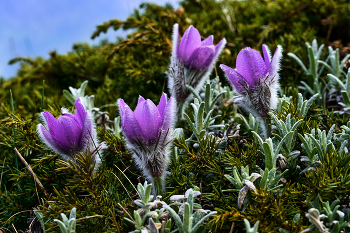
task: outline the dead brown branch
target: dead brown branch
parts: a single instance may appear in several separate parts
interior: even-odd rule
[[[50,200],[50,196],[38,178],[34,172],[31,167],[26,161],[16,148],[14,148],[14,149],[18,156],[22,161],[25,165],[34,178],[35,181],[43,192],[44,192],[45,197],[46,195],[47,200]]]

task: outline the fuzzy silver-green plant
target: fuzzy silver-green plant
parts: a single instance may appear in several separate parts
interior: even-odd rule
[[[194,203],[195,197],[202,194],[198,191],[194,191],[190,189],[186,191],[185,195],[175,195],[170,198],[171,201],[176,201],[183,200],[183,203],[176,202],[172,204],[168,205],[164,205],[164,207],[170,214],[176,223],[177,225],[177,229],[179,233],[196,233],[205,221],[211,216],[217,213],[216,211],[203,210],[200,204]],[[176,205],[180,206],[178,213],[176,213],[174,209],[171,208],[171,205]]]
[[[152,201],[153,199],[153,194],[151,196],[152,184],[148,184],[146,180],[144,185],[138,184],[137,188],[140,199],[135,200],[134,202],[140,209],[134,211],[134,220],[126,217],[124,219],[129,222],[135,225],[135,229],[134,233],[159,233],[159,230],[162,225],[160,221],[160,217],[163,213],[165,209],[164,208],[152,210],[152,209],[157,207],[158,204],[165,205],[165,202],[161,201],[161,196],[157,196],[156,200]],[[168,221],[163,223],[165,227],[162,232],[163,233],[170,232],[171,224],[170,218]]]
[[[282,112],[283,108],[282,110],[283,106],[289,105],[291,103],[292,99],[292,97],[291,96],[287,97],[286,95],[281,96],[283,97],[278,98],[277,103],[277,105],[276,109],[278,112]]]
[[[302,142],[301,146],[303,149],[306,155],[307,156],[301,156],[301,161],[305,163],[307,167],[301,172],[301,174],[305,172],[310,170],[314,170],[316,165],[320,163],[319,160],[317,153],[317,149],[313,141],[310,136],[306,134],[303,136],[299,134],[300,135],[298,135]]]
[[[319,158],[321,159],[322,158],[328,153],[332,150],[335,150],[335,147],[332,141],[333,133],[335,126],[334,124],[329,130],[328,134],[327,135],[325,130],[321,131],[320,129],[317,129],[317,140],[316,137],[314,128],[311,132],[311,134],[306,134],[310,137],[314,144],[317,150]]]
[[[260,169],[260,173],[255,173],[249,174],[249,169],[248,165],[245,167],[241,166],[241,173],[239,174],[236,167],[233,168],[233,177],[229,175],[225,174],[224,176],[237,188],[235,189],[227,189],[222,192],[239,191],[238,200],[238,208],[241,208],[244,201],[249,191],[253,191],[253,192],[257,193],[257,189],[266,189],[269,191],[275,190],[282,186],[278,184],[279,180],[284,174],[287,170],[282,173],[277,174],[276,169],[271,169],[265,168],[265,171]]]
[[[205,118],[204,115],[205,102],[199,102],[197,98],[195,98],[193,103],[190,104],[192,105],[194,112],[194,121],[193,123],[191,119],[185,112],[184,114],[187,121],[189,125],[193,132],[193,133],[190,138],[187,139],[187,141],[192,140],[193,136],[195,136],[197,141],[201,141],[204,137],[206,133],[206,129],[209,125],[214,123],[215,119],[211,119],[212,110],[208,113],[207,113]]]
[[[276,138],[281,141],[282,139],[283,138],[291,132],[292,132],[292,135],[285,140],[283,145],[281,149],[285,154],[287,158],[290,158],[295,159],[300,153],[300,151],[293,151],[293,150],[295,143],[297,133],[297,129],[300,124],[301,124],[303,120],[296,121],[296,119],[291,117],[291,114],[288,114],[286,118],[286,122],[282,122],[284,121],[278,119],[274,114],[270,112],[269,114],[274,122],[279,132],[279,134],[275,134]]]
[[[335,138],[338,140],[342,142],[341,147],[339,150],[340,152],[344,150],[347,154],[348,153],[348,149],[345,146],[349,143],[350,135],[350,120],[349,122],[348,120],[347,125],[343,125],[340,127],[342,130],[342,132],[337,134],[336,134]]]
[[[264,155],[265,159],[265,167],[269,169],[269,170],[276,169],[276,165],[280,150],[281,150],[284,143],[289,141],[292,136],[294,132],[292,131],[288,132],[278,143],[279,144],[273,142],[271,138],[269,138],[264,141],[262,141],[264,140],[260,137],[261,136],[254,131],[252,133],[255,138],[259,143],[261,148],[260,152]]]
[[[322,52],[324,45],[322,45],[319,47],[316,39],[314,39],[311,46],[309,43],[306,43],[309,61],[309,68],[307,69],[303,62],[296,55],[292,53],[288,53],[288,57],[289,56],[295,60],[302,69],[307,76],[311,76],[313,81],[313,84],[311,88],[306,82],[302,81],[301,82],[303,86],[300,88],[305,90],[312,95],[316,94],[317,93],[322,93],[322,84],[319,80],[322,70],[319,73],[319,65],[318,67],[319,62],[318,62]]]
[[[222,95],[227,91],[218,92],[214,98],[215,90],[213,87],[215,83],[207,81],[205,87],[205,91],[204,102],[198,93],[190,86],[186,85],[187,87],[192,93],[195,96],[194,103],[191,103],[194,111],[194,123],[191,119],[186,113],[183,114],[189,125],[193,131],[193,135],[185,141],[192,141],[197,142],[201,141],[204,137],[207,130],[207,128],[224,127],[224,125],[218,125],[214,126],[213,124],[216,118],[220,118],[220,115],[216,115],[215,117],[211,117],[216,103],[219,99],[221,95]],[[192,140],[194,135],[197,141]]]
[[[336,149],[332,141],[335,125],[333,125],[327,135],[325,130],[321,131],[320,129],[317,129],[317,138],[316,136],[315,129],[312,129],[310,134],[306,133],[303,137],[300,133],[298,135],[302,142],[302,147],[307,156],[302,156],[301,161],[305,162],[307,167],[300,173],[303,173],[309,170],[314,170],[316,165],[322,162],[323,159],[327,154]],[[345,147],[345,141],[341,146],[338,152],[342,153],[343,150],[347,150]]]
[[[66,90],[63,90],[63,94],[70,103],[74,104],[75,101],[80,98],[82,103],[85,108],[86,109],[95,112],[99,112],[99,109],[94,107],[94,99],[95,99],[94,95],[88,96],[85,95],[85,90],[87,86],[88,82],[88,79],[81,84],[80,88],[77,89],[72,87],[69,87],[70,92]]]
[[[319,93],[314,94],[309,100],[304,100],[302,94],[300,93],[298,93],[298,100],[297,113],[299,117],[305,118],[306,115],[309,109],[315,100],[316,100],[319,95]]]
[[[54,222],[57,222],[60,228],[61,232],[62,233],[75,233],[76,231],[76,220],[77,222],[76,215],[76,209],[75,207],[71,209],[70,215],[68,220],[67,216],[63,213],[61,213],[62,221],[57,219],[54,219]]]
[[[342,76],[346,77],[346,73],[344,72],[343,68],[350,56],[350,54],[346,55],[342,61],[340,61],[339,51],[338,47],[335,51],[331,46],[328,47],[329,53],[329,55],[326,61],[330,59],[330,64],[329,66],[326,62],[319,60],[318,62],[326,67],[330,73],[326,75],[330,78],[330,82],[334,85],[336,89],[342,89],[343,85],[342,80],[341,82]]]
[[[253,227],[251,227],[250,222],[246,219],[244,219],[244,221],[246,229],[246,233],[258,233],[259,223],[259,221],[256,222]]]
[[[63,90],[63,93],[64,95],[67,99],[69,101],[74,105],[74,103],[78,98],[86,96],[85,95],[85,90],[87,86],[88,82],[88,79],[81,84],[80,88],[77,89],[72,87],[69,87],[69,91],[65,90]]]
[[[345,76],[346,76],[346,82],[345,84],[337,77],[332,74],[328,74],[328,77],[332,80],[338,84],[340,91],[341,89],[341,94],[343,98],[343,101],[344,103],[339,102],[340,105],[346,109],[343,110],[348,111],[350,108],[350,69],[349,67],[348,72]]]
[[[323,225],[323,221],[321,221],[320,216],[320,215],[319,211],[315,208],[310,208],[312,209],[309,209],[307,214],[306,215],[306,216],[313,225],[310,227],[301,232],[302,233],[311,231],[312,229],[316,227],[320,232],[324,233],[328,232],[328,229]]]
[[[316,227],[320,232],[331,233],[336,233],[340,232],[346,228],[348,228],[349,222],[344,219],[345,213],[339,210],[340,206],[336,204],[338,204],[339,200],[335,200],[330,205],[329,201],[325,202],[321,201],[322,205],[322,210],[321,206],[315,206],[317,208],[311,208],[305,216],[309,219],[312,224],[309,228],[302,232],[307,232]]]
[[[34,209],[33,211],[36,217],[40,223],[44,233],[45,231],[46,233],[46,230],[45,223],[50,221],[50,219],[49,219],[43,215],[43,211],[38,209]]]
[[[248,120],[248,122],[243,115],[239,114],[238,115],[243,121],[244,124],[248,131],[248,135],[249,134],[253,131],[258,132],[259,130],[259,126],[260,124],[250,112]]]

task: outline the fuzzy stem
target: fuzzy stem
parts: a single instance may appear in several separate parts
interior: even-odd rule
[[[161,195],[159,194],[163,193],[164,188],[163,185],[163,179],[161,177],[157,177],[153,179],[154,187],[155,195],[153,196]]]
[[[177,104],[177,121],[181,121],[179,120],[183,119],[183,115],[185,108],[185,103],[179,102]]]

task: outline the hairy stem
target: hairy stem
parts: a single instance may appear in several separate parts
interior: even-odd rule
[[[182,118],[183,120],[183,115],[185,108],[185,103],[179,102],[177,104],[177,121],[181,120]]]

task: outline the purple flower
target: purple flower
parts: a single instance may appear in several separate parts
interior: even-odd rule
[[[149,181],[152,182],[157,178],[164,179],[168,161],[169,161],[170,143],[173,138],[173,133],[175,110],[175,100],[171,97],[168,102],[167,99],[166,94],[163,94],[157,107],[151,100],[140,97],[135,111],[132,111],[129,106],[125,103],[123,99],[118,99],[121,118],[122,127],[128,147],[133,153],[134,159],[137,165]]]
[[[226,44],[226,40],[222,39],[215,47],[213,43],[213,36],[210,36],[202,41],[199,33],[197,29],[191,26],[186,30],[179,45],[179,35],[178,24],[175,24],[173,31],[173,49],[170,66],[168,71],[169,81],[168,86],[173,96],[176,96],[176,100],[181,103],[185,103],[188,99],[191,92],[187,89],[186,85],[189,85],[198,91],[202,86],[205,80],[210,74],[219,55]]]
[[[74,161],[76,157],[76,154],[82,152],[87,155],[91,153],[92,161],[96,162],[95,169],[97,168],[100,162],[99,156],[96,156],[97,152],[105,148],[104,143],[97,145],[97,136],[93,120],[93,117],[91,112],[85,110],[79,98],[74,102],[77,109],[73,116],[66,109],[62,108],[62,113],[57,119],[49,112],[40,113],[44,123],[37,126],[37,131],[40,138],[49,148],[65,160],[69,159]],[[97,150],[95,147],[94,142],[97,146]]]
[[[222,43],[224,43],[225,39],[221,40],[215,47],[213,44],[213,36],[209,36],[209,37],[202,41],[201,42],[201,37],[197,29],[191,25],[185,32],[182,38],[179,46],[177,50],[177,54],[178,58],[184,62],[185,67],[191,70],[197,70],[204,69],[208,68],[218,53]]]
[[[237,93],[237,97],[235,97],[235,102],[239,105],[247,110],[257,117],[263,119],[269,117],[268,112],[277,105],[277,93],[279,86],[278,80],[279,78],[278,72],[280,68],[280,63],[282,56],[282,48],[279,44],[271,60],[270,52],[267,46],[263,45],[263,52],[264,60],[259,52],[248,47],[240,51],[237,57],[236,64],[236,70],[222,64],[220,66],[225,73],[228,79],[232,84]]]

